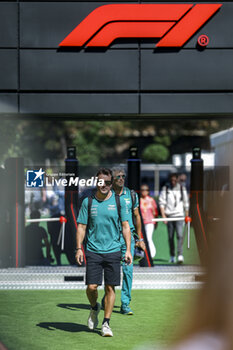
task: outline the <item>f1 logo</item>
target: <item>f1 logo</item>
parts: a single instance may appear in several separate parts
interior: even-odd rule
[[[108,47],[116,38],[162,38],[155,47],[182,47],[197,31],[201,27],[221,8],[222,4],[130,4],[114,4],[110,5],[105,5],[101,6],[90,13],[59,45],[61,47],[75,46],[80,47],[84,46],[89,47]]]

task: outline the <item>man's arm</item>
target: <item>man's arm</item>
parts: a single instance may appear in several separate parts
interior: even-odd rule
[[[139,208],[135,208],[134,210],[134,214],[136,223],[136,233],[139,239],[136,243],[136,246],[141,248],[141,249],[145,251],[146,247],[144,242],[142,241],[143,239],[142,232],[141,217],[139,212]]]
[[[126,244],[126,248],[125,259],[128,264],[131,264],[132,262],[132,256],[130,251],[131,243],[131,234],[129,225],[128,221],[123,221],[122,224],[122,231],[124,239]]]
[[[83,261],[83,257],[82,244],[85,237],[86,231],[86,227],[87,225],[79,223],[77,228],[76,237],[76,253],[75,257],[78,264],[81,265]]]
[[[159,197],[159,205],[161,213],[162,218],[166,218],[165,212],[165,208],[167,203],[166,198],[166,187],[163,187]],[[164,221],[165,224],[167,224],[167,221]]]
[[[183,201],[185,213],[185,216],[188,216],[189,214],[189,199],[187,191],[185,187],[181,188],[181,189],[183,192]]]
[[[163,206],[160,206],[160,209],[162,218],[166,218],[165,210]],[[164,224],[167,224],[167,221],[164,221]]]

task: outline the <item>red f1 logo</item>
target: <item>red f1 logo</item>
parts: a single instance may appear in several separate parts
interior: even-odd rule
[[[182,47],[203,24],[207,22],[209,18],[215,14],[222,4],[129,4],[114,4],[112,5],[105,5],[98,8],[93,11],[60,43],[59,47],[76,46],[81,47],[85,45],[87,47],[108,47],[116,38],[162,38],[155,47]]]

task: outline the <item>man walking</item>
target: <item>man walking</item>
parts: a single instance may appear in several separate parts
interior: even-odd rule
[[[161,214],[164,219],[169,218],[177,218],[185,216],[188,216],[189,204],[186,188],[178,183],[178,177],[176,173],[171,173],[169,179],[169,184],[165,185],[162,189],[161,193],[159,197],[159,203]],[[177,221],[168,221],[164,220],[164,223],[167,224],[168,236],[170,252],[170,262],[175,263],[176,261],[174,239],[175,231],[177,236],[177,246],[178,256],[177,260],[179,264],[184,262],[183,251],[183,227],[184,225],[183,220]]]
[[[113,189],[116,194],[120,196],[120,202],[122,206],[126,205],[127,210],[128,214],[128,218],[131,234],[131,255],[134,256],[135,241],[134,236],[136,236],[136,245],[145,251],[145,244],[141,236],[141,219],[139,211],[139,203],[138,196],[134,191],[134,200],[132,197],[131,192],[128,188],[124,186],[126,177],[125,172],[123,168],[112,168],[113,176]],[[133,311],[131,309],[129,305],[131,300],[131,294],[133,275],[133,264],[129,265],[123,262],[122,271],[123,269],[123,278],[121,294],[121,313],[128,315],[133,315]],[[124,256],[126,251],[126,245],[124,240],[121,235],[121,248],[122,256]]]
[[[126,245],[126,250],[124,258],[127,264],[132,264],[132,256],[130,252],[130,230],[128,221],[128,215],[126,211],[126,206],[121,205],[120,213],[118,212],[117,199],[115,194],[111,191],[112,187],[112,173],[110,169],[102,168],[97,172],[98,182],[102,182],[102,184],[97,184],[97,190],[94,197],[84,198],[77,221],[78,225],[76,237],[77,238],[76,259],[79,264],[83,263],[83,253],[81,247],[86,234],[86,282],[87,286],[86,293],[91,306],[90,314],[88,318],[88,328],[93,329],[97,327],[98,323],[98,314],[100,310],[100,305],[97,301],[98,295],[98,286],[102,284],[102,273],[104,270],[105,298],[105,303],[104,318],[101,332],[103,336],[114,336],[109,324],[111,315],[114,306],[115,298],[115,286],[120,285],[120,272],[121,250],[120,238],[121,234],[120,229],[120,225],[122,225],[122,232]]]

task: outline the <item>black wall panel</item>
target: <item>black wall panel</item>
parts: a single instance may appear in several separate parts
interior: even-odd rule
[[[0,90],[16,90],[17,88],[18,81],[17,50],[12,49],[6,50],[1,49],[0,52],[0,68],[1,72],[0,77]]]
[[[1,3],[0,1],[0,34],[1,32],[0,39],[0,47],[17,47],[18,43],[18,34],[17,29],[18,31],[17,12],[17,4],[15,3]]]
[[[139,113],[138,106],[138,94],[34,94],[28,93],[30,94],[21,94],[20,103],[20,113],[57,113],[68,114],[72,113],[76,114],[89,113],[93,114],[96,113],[100,114],[113,113],[126,113],[135,114]]]
[[[155,53],[150,50],[143,50],[141,53],[141,90],[165,91],[174,91],[185,90],[189,91],[196,90],[202,91],[205,90],[209,91],[214,90],[233,90],[233,71],[232,67],[233,59],[233,50],[216,50],[211,50],[200,51],[194,50],[182,50],[178,52],[171,52]]]
[[[18,111],[18,101],[17,94],[8,94],[0,93],[0,113],[17,113]]]
[[[138,54],[137,50],[110,50],[106,52],[59,52],[51,50],[22,50],[20,54],[21,59],[20,63],[21,85],[21,89],[26,90],[61,90],[65,91],[74,90],[84,91],[91,90],[98,90],[96,91],[107,90],[111,91],[118,90],[138,90]]]
[[[162,94],[146,94],[142,93],[141,96],[141,114],[156,114],[160,115],[167,114],[171,115],[174,114],[185,114],[183,115],[192,114],[204,114],[208,115],[217,114],[223,114],[232,113],[233,109],[233,93],[227,93],[223,94],[219,93],[202,93],[204,94],[196,93],[183,93],[176,94],[174,93],[166,94],[160,93]]]
[[[76,2],[56,3],[52,2],[45,3],[38,2],[34,3],[20,3],[20,46],[23,48],[58,48],[61,41],[89,14],[98,7],[107,4],[102,2]],[[117,44],[113,47],[122,47],[126,48],[133,47],[137,47],[137,44],[124,43],[123,45]]]

